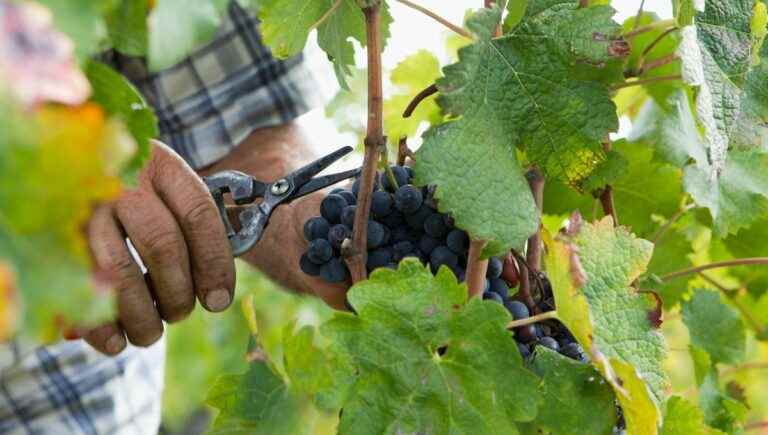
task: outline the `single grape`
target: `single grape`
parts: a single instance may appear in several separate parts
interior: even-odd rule
[[[336,194],[331,194],[324,198],[321,203],[321,215],[329,222],[335,224],[340,222],[342,210],[348,205],[343,196]]]
[[[413,246],[411,242],[407,241],[396,242],[393,246],[394,261],[398,262],[406,256],[413,251]]]
[[[490,278],[499,278],[501,275],[503,264],[501,260],[495,257],[490,257],[488,263],[487,271],[486,276]]]
[[[444,236],[447,230],[444,219],[442,215],[438,213],[434,213],[427,218],[424,223],[424,231],[431,236],[436,238],[440,238]]]
[[[358,195],[361,182],[361,178],[357,178],[353,183],[351,190],[353,195],[355,196],[355,199]],[[379,176],[377,172],[374,176],[374,182],[373,191],[379,190],[380,185]]]
[[[429,235],[425,234],[419,239],[419,249],[424,253],[429,255],[436,247],[441,245],[441,241]]]
[[[344,197],[348,204],[349,205],[355,205],[357,200],[355,195],[350,191],[347,190],[343,190],[337,194],[341,195],[340,196]]]
[[[318,276],[320,273],[321,266],[316,264],[309,259],[307,253],[303,253],[301,257],[299,262],[300,268],[305,274],[312,276]]]
[[[386,216],[377,220],[386,226],[393,230],[404,225],[406,223],[404,215],[398,210],[394,209],[393,211]]]
[[[435,248],[430,255],[430,262],[432,269],[435,273],[439,270],[440,266],[444,265],[452,269],[456,267],[458,262],[457,256],[445,246],[440,246]]]
[[[307,251],[307,255],[310,260],[311,261],[316,264],[321,265],[327,262],[331,258],[333,254],[333,250],[331,244],[327,240],[323,239],[316,239],[310,243]]]
[[[383,225],[381,225],[381,229],[382,228],[384,232],[384,236],[381,245],[387,245],[391,244],[391,233],[392,231],[387,227]]]
[[[392,229],[392,234],[391,239],[392,243],[396,243],[404,241],[410,241],[411,235],[409,229],[406,227],[400,226]]]
[[[338,224],[331,227],[328,233],[328,240],[333,248],[340,250],[342,244],[345,239],[350,238],[352,233],[350,228],[342,224]]]
[[[538,344],[548,348],[554,351],[559,351],[559,345],[556,340],[548,336],[545,336],[539,339]]]
[[[508,288],[505,281],[499,278],[489,278],[490,284],[490,291],[500,295],[505,300],[508,296]]]
[[[421,190],[414,186],[409,184],[407,184],[402,186],[396,191],[394,200],[395,202],[395,207],[403,213],[408,214],[417,212],[422,205],[423,201]]]
[[[572,342],[561,346],[560,353],[572,359],[581,361],[584,356],[584,353],[582,348],[578,343]]]
[[[368,249],[374,249],[380,246],[384,243],[386,234],[385,227],[379,223],[370,219],[368,222],[367,237],[367,245]]]
[[[327,283],[334,283],[341,282],[347,279],[349,275],[349,272],[345,263],[341,259],[334,257],[329,260],[328,262],[321,266],[320,275]]]
[[[366,265],[367,269],[372,270],[380,267],[384,267],[393,261],[393,251],[389,248],[378,248],[378,249],[368,252],[367,262]]]
[[[391,194],[385,191],[377,191],[372,194],[371,200],[371,210],[376,218],[381,218],[386,216],[392,212],[393,203],[393,199]]]
[[[419,231],[423,231],[424,221],[425,223],[426,219],[434,213],[429,207],[422,205],[415,213],[405,214],[405,219],[408,225],[412,228]]]
[[[354,227],[354,222],[356,211],[356,205],[349,205],[342,210],[341,219],[341,223],[351,229]]]
[[[529,346],[525,344],[516,341],[518,349],[523,359],[529,358],[531,354]]]
[[[345,189],[344,188],[338,187],[339,188],[335,188],[328,193],[331,194],[340,194],[340,193],[345,191]]]
[[[491,292],[485,292],[481,295],[484,300],[491,300],[498,303],[503,304],[503,300],[498,294]]]
[[[328,221],[322,217],[319,216],[308,219],[305,223],[303,229],[304,235],[307,241],[312,241],[316,239],[325,238],[327,237],[330,226]]]
[[[403,186],[409,183],[410,176],[405,168],[401,166],[396,166],[392,165],[391,169],[398,186],[397,187]],[[393,192],[398,189],[394,186],[393,187],[388,175],[385,171],[382,175],[384,189],[388,191]]]
[[[512,300],[510,300],[505,303],[505,306],[515,320],[518,320],[527,318],[531,315],[527,306],[521,302]]]
[[[469,239],[467,234],[465,231],[458,229],[452,229],[448,234],[446,238],[446,244],[452,251],[458,255],[465,255],[467,252],[469,244]]]
[[[515,336],[516,340],[520,341],[524,343],[529,343],[534,341],[537,339],[536,330],[533,325],[529,324],[529,325],[522,326],[514,329]]]

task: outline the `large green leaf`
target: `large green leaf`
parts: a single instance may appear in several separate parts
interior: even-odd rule
[[[158,0],[150,15],[148,24],[149,34],[148,62],[150,70],[157,71],[171,66],[182,60],[194,50],[211,39],[215,33],[221,21],[221,16],[228,4],[228,0],[197,0],[192,8],[186,0]]]
[[[149,9],[148,0],[120,0],[118,4],[106,17],[108,28],[108,33],[113,46],[117,50],[122,53],[133,56],[146,56],[148,45],[148,39],[147,24]]]
[[[691,403],[679,396],[672,396],[667,403],[664,424],[661,431],[661,435],[709,435],[711,431],[704,422],[704,417],[701,410]]]
[[[607,383],[599,381],[599,374],[593,367],[565,357],[542,346],[538,346],[533,362],[533,369],[541,378],[542,402],[535,423],[553,434],[573,435],[586,434],[610,434],[616,421],[616,410],[613,392]]]
[[[649,320],[649,312],[654,308],[649,299],[633,290],[630,285],[644,270],[651,256],[652,245],[628,233],[626,229],[613,227],[611,220],[607,218],[593,224],[584,223],[576,214],[571,220],[568,232],[559,240],[547,240],[546,266],[552,284],[559,318],[590,354],[593,363],[613,387],[624,411],[630,432],[653,433],[661,418],[660,411],[664,402],[668,381],[662,367],[665,354],[663,339]]]
[[[601,6],[578,10],[575,4],[557,5],[525,18],[513,32],[500,38],[491,38],[498,19],[499,9],[479,11],[466,23],[479,41],[460,50],[460,61],[443,69],[445,76],[437,82],[440,92],[439,103],[448,114],[462,117],[459,122],[476,123],[482,120],[488,129],[500,137],[499,142],[524,146],[529,158],[540,166],[549,176],[575,182],[587,175],[603,158],[602,143],[608,132],[617,129],[615,107],[603,80],[614,81],[616,77],[601,77],[601,65],[621,57],[624,42],[619,38],[620,27],[611,20],[613,9]]]
[[[93,92],[91,98],[95,102],[99,104],[109,115],[121,118],[134,138],[138,147],[137,151],[132,159],[123,169],[123,175],[127,182],[132,182],[150,154],[150,140],[158,135],[157,120],[152,109],[148,106],[139,92],[126,78],[107,66],[96,61],[89,61],[86,70],[86,74],[91,84]]]
[[[303,50],[310,32],[316,28],[318,32],[318,44],[326,53],[333,64],[335,72],[341,86],[347,88],[346,78],[354,65],[354,48],[350,39],[358,41],[362,46],[366,46],[365,22],[363,13],[356,0],[343,0],[335,7],[336,0],[267,0],[260,3],[259,16],[262,21],[262,29],[264,41],[271,48],[274,55],[283,58],[298,54]],[[380,21],[381,36],[384,43],[389,35],[389,26],[392,20],[386,3],[382,2]]]
[[[694,294],[690,301],[684,302],[682,306],[683,321],[688,328],[692,344],[708,352],[714,364],[720,362],[730,364],[741,362],[744,357],[746,341],[744,326],[738,312],[733,308],[723,303],[719,292],[699,289]]]
[[[466,303],[467,287],[459,283],[447,268],[441,268],[436,277],[416,260],[407,259],[401,262],[398,270],[379,269],[372,274],[369,280],[358,283],[349,292],[349,301],[358,314],[337,313],[322,329],[323,334],[333,340],[337,352],[348,355],[353,362],[355,381],[341,417],[339,432],[343,434],[404,433],[412,432],[486,434],[497,433],[516,433],[514,421],[531,421],[535,415],[538,396],[535,375],[525,369],[514,341],[504,325],[511,319],[501,305],[475,298]]]

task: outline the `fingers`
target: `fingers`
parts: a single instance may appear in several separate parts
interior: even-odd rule
[[[185,318],[192,310],[195,303],[187,249],[183,235],[173,216],[160,199],[152,191],[138,190],[126,194],[115,206],[116,214],[118,219],[143,261],[151,278],[151,285],[160,316],[171,323]],[[148,291],[146,297],[151,296]]]
[[[194,289],[202,305],[210,311],[221,311],[228,307],[232,301],[235,284],[235,273],[234,260],[226,233],[217,208],[206,186],[189,167],[185,165],[177,155],[156,141],[155,148],[156,152],[153,171],[156,175],[151,181],[157,193],[166,205],[179,224],[188,250]]]
[[[122,351],[127,345],[126,339],[124,333],[116,323],[109,323],[93,329],[87,332],[83,339],[95,349],[104,354],[111,356],[116,355]]]
[[[119,323],[123,326],[128,339],[132,343],[139,346],[147,346],[157,341],[163,333],[163,324],[153,302],[150,291],[140,270],[129,253],[125,240],[125,236],[117,222],[112,207],[102,206],[95,210],[88,228],[90,246],[96,266],[110,276],[116,292]],[[99,341],[103,344],[100,350],[119,346],[119,339],[108,344],[110,337]],[[102,338],[108,334],[102,331],[92,338]]]

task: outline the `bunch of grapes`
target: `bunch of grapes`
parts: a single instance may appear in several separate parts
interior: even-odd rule
[[[376,174],[367,231],[367,269],[369,273],[378,268],[385,267],[395,269],[402,259],[412,257],[429,266],[434,274],[442,265],[451,269],[459,281],[465,281],[469,239],[468,234],[455,226],[451,215],[438,212],[434,186],[417,187],[412,184],[413,170],[406,166],[391,166],[393,178],[384,173]],[[310,219],[304,224],[304,235],[309,244],[300,261],[301,271],[312,276],[318,276],[330,283],[342,282],[348,279],[349,273],[341,251],[343,241],[352,237],[357,196],[361,182],[358,178],[349,189],[337,188],[330,192],[321,203],[321,215]],[[570,332],[556,320],[516,327],[514,336],[522,356],[528,358],[536,345],[545,346],[575,360],[586,361],[587,357]],[[532,314],[527,306],[515,298],[510,289],[517,285],[517,266],[510,255],[505,260],[492,256],[488,263],[483,298],[503,304],[516,320],[528,318]],[[551,289],[540,289],[539,310],[546,311],[554,309]],[[535,283],[549,283],[541,273]]]

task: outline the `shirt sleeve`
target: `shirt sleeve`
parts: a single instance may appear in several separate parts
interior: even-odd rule
[[[286,123],[321,103],[314,78],[304,63],[301,55],[285,60],[276,59],[261,39],[258,19],[231,0],[220,28],[212,41],[201,47],[176,65],[156,73],[148,73],[145,59],[124,56],[112,51],[104,59],[131,80],[154,109],[159,121],[159,139],[169,145],[193,167],[197,169],[211,164],[224,157],[254,130]]]

